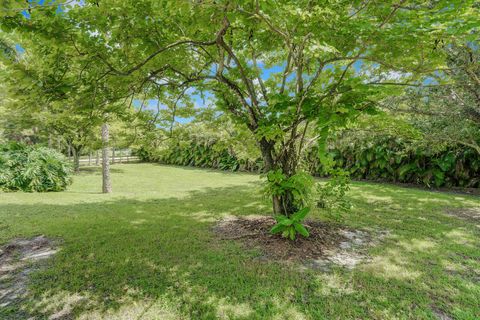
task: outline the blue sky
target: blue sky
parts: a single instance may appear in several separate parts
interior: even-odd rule
[[[47,4],[52,5],[56,3],[54,2],[59,2],[54,0],[49,1],[45,0],[29,0],[27,1],[33,5],[42,5]],[[84,4],[84,0],[71,0],[73,1],[68,1],[67,5],[71,6],[80,5],[80,6]],[[68,10],[64,5],[60,4],[57,7],[57,11],[58,13],[62,12],[66,9]],[[25,10],[21,13],[27,18],[31,17],[30,16],[29,11]]]

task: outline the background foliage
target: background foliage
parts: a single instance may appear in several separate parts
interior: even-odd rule
[[[432,130],[427,121],[423,122],[421,127],[415,127],[407,122],[387,115],[377,115],[359,119],[355,125],[332,136],[328,142],[328,153],[334,160],[334,169],[345,169],[353,179],[419,184],[429,187],[467,187],[478,188],[480,184],[480,157],[475,150],[460,144],[444,142],[431,144],[422,131]],[[170,139],[159,140],[158,146],[146,141],[137,151],[143,161],[159,162],[164,164],[210,168],[233,171],[262,172],[263,162],[255,148],[255,142],[245,137],[238,139],[235,135],[223,134],[219,130],[209,129],[202,124],[179,128]],[[327,172],[320,162],[317,145],[312,143],[302,161],[303,169],[317,176],[327,176]],[[241,135],[242,130],[238,129],[236,135]]]

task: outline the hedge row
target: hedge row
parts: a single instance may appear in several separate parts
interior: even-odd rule
[[[374,143],[351,142],[331,147],[329,152],[334,159],[337,167],[349,170],[351,178],[380,181],[410,183],[424,185],[430,187],[465,187],[476,188],[480,187],[480,157],[474,150],[467,148],[449,147],[441,151],[433,152],[424,147],[416,147],[410,142],[393,137],[378,138]],[[174,165],[213,168],[222,170],[260,172],[263,167],[262,159],[246,159],[237,157],[234,150],[220,146],[214,140],[210,139],[203,141],[198,139],[188,143],[178,142],[162,150],[148,150],[143,148],[138,152],[140,157],[145,161]],[[326,176],[317,155],[316,148],[311,148],[308,153],[304,162],[311,173],[318,176]]]

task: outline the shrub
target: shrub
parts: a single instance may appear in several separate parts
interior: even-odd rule
[[[467,187],[476,188],[480,187],[480,159],[474,149],[451,145],[447,145],[440,149],[430,146],[392,136],[373,135],[367,138],[356,137],[352,134],[349,139],[336,141],[329,151],[335,162],[335,168],[341,168],[347,171],[353,179],[362,179],[374,181],[386,181],[419,184],[429,187]],[[308,157],[307,163],[309,171],[320,176],[328,175],[316,159],[317,152],[314,148]]]
[[[30,146],[15,143],[15,144],[0,145],[0,189],[6,191],[46,192],[49,191],[64,191],[71,181],[72,166],[63,155],[54,150],[48,148],[36,146]]]

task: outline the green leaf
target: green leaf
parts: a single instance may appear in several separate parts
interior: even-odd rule
[[[291,226],[294,222],[293,220],[286,218],[286,219],[279,222],[278,224],[285,226]]]
[[[295,228],[290,228],[289,230],[290,238],[292,241],[295,240],[296,233]]]
[[[272,234],[276,234],[284,230],[285,228],[285,226],[279,224],[275,224],[277,225],[274,225],[270,231]]]
[[[309,232],[308,231],[303,225],[299,223],[295,223],[294,226],[295,230],[302,235],[302,236],[307,237],[309,236]]]
[[[288,219],[285,215],[277,215],[273,218],[278,222],[280,222],[285,220]]]
[[[305,207],[303,208],[291,216],[294,221],[302,221],[310,211],[310,209],[309,207]]]
[[[399,176],[401,179],[411,170],[417,167],[416,164],[412,163],[408,163],[410,164],[406,164],[400,167],[398,171],[399,175]]]

